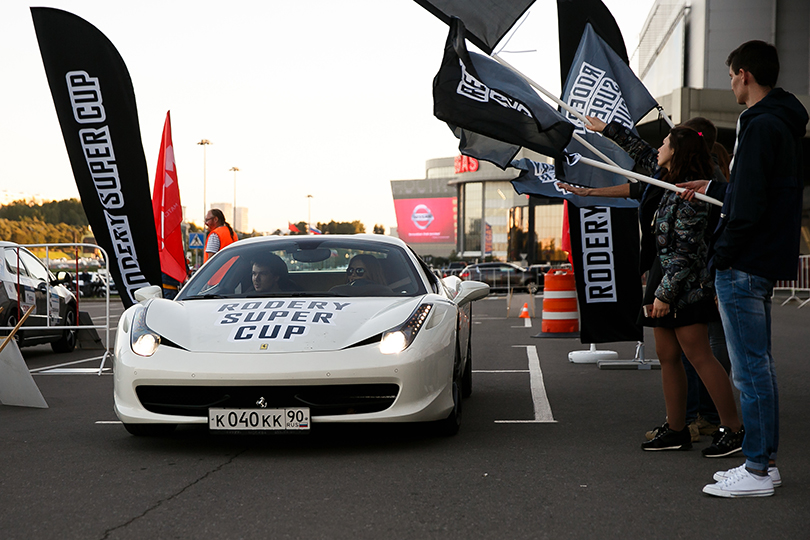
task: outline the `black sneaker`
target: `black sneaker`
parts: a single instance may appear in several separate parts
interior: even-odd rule
[[[641,444],[642,449],[647,451],[670,450],[686,450],[691,449],[691,434],[687,425],[682,431],[673,431],[666,423],[658,432],[654,438]]]
[[[721,425],[717,431],[713,435],[713,441],[710,446],[702,450],[702,456],[710,458],[726,457],[741,451],[745,432],[743,425],[738,432],[733,432],[730,428]]]

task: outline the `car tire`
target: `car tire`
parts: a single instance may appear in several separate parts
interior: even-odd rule
[[[12,328],[16,326],[19,321],[16,314],[16,305],[11,305],[8,309],[8,314],[3,323],[2,326],[8,327]],[[15,335],[13,339],[20,345],[22,337],[22,330],[19,330]],[[8,329],[8,333],[12,332]]]
[[[78,331],[75,329],[66,329],[63,333],[59,340],[51,343],[52,350],[56,353],[68,353],[73,351],[76,345]],[[69,305],[68,304],[64,319],[64,326],[76,326],[76,321],[75,306]]]
[[[465,368],[461,380],[461,390],[462,398],[467,398],[471,396],[472,392],[472,365],[471,342],[471,330],[468,338],[466,362]]]
[[[125,429],[132,435],[137,436],[156,437],[168,435],[176,429],[176,424],[133,424],[123,423]]]

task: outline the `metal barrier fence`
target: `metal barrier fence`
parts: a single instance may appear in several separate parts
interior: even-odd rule
[[[25,244],[20,246],[27,248],[45,248],[45,267],[50,273],[50,248],[57,248],[63,252],[65,247],[75,248],[77,265],[76,274],[76,325],[70,326],[60,324],[58,327],[63,330],[100,329],[105,329],[105,352],[102,358],[98,374],[102,373],[106,360],[111,355],[110,332],[110,283],[111,277],[109,273],[109,259],[105,250],[99,246],[93,244],[79,243],[54,243],[50,244]],[[105,275],[104,284],[105,308],[105,325],[79,325],[79,313],[80,297],[78,287],[79,274],[78,269],[78,250],[82,247],[89,247],[102,253]],[[24,330],[45,330],[57,327],[51,324],[51,303],[46,299],[45,303],[46,313],[46,324],[41,326],[24,326]],[[20,272],[17,271],[17,301],[18,309],[21,309],[23,303],[21,293]],[[14,327],[0,326],[0,331],[13,329]],[[11,248],[17,250],[17,266],[19,269],[19,248]]]
[[[810,255],[804,255],[799,257],[798,274],[796,280],[786,281],[777,281],[773,290],[786,290],[790,291],[790,295],[782,304],[783,306],[794,300],[799,302],[799,309],[810,303]],[[808,297],[803,300],[796,294],[800,292],[808,293]]]

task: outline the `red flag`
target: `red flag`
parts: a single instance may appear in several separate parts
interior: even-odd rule
[[[568,253],[568,258],[569,262],[573,264],[572,256],[571,252],[572,252],[570,236],[570,228],[568,214],[568,201],[564,199],[563,204],[563,221],[562,234],[561,249]]]
[[[300,233],[301,231],[298,229],[296,225],[289,222],[288,223],[288,228],[290,232]]]
[[[152,202],[157,235],[161,267],[161,271],[180,282],[184,282],[187,277],[182,239],[182,212],[171,134],[170,112],[166,115],[157,167]]]

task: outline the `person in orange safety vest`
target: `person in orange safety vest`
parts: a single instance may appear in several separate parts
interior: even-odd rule
[[[209,258],[220,250],[238,239],[236,233],[226,221],[223,212],[218,209],[212,209],[207,212],[205,219],[205,224],[209,230],[206,242],[204,253],[204,264]]]

